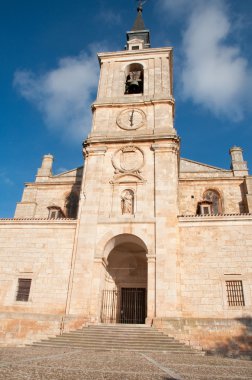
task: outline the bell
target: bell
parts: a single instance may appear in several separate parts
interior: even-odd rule
[[[136,80],[134,80],[128,83],[129,93],[139,93],[140,91],[140,86],[138,81]]]

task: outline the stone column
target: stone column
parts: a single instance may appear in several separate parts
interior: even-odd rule
[[[148,270],[147,276],[148,274],[147,281],[147,314],[146,323],[151,325],[153,318],[155,318],[156,312],[156,256],[149,253],[148,255],[147,253],[147,272]]]

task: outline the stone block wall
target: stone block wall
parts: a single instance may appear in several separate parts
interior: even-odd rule
[[[179,260],[181,271],[181,304],[182,316],[194,318],[235,318],[239,317],[252,316],[252,241],[251,236],[252,216],[248,216],[232,217],[216,216],[188,218],[180,218],[179,226],[180,230],[180,249]],[[229,306],[227,296],[226,281],[238,281],[242,281],[245,304],[245,306]]]
[[[19,336],[30,335],[32,331],[38,329],[38,331],[45,329],[49,331],[55,327],[54,322],[52,327],[49,317],[48,323],[44,322],[40,324],[40,319],[39,315],[48,315],[61,316],[65,312],[69,278],[76,225],[76,221],[38,220],[25,220],[21,221],[9,220],[0,220],[0,244],[1,248],[0,253],[1,270],[0,281],[0,295],[1,311],[6,314],[6,320],[2,320],[2,333],[3,339],[11,340],[12,333]],[[17,301],[16,298],[19,278],[24,279],[31,279],[31,287],[28,301]],[[29,313],[39,316],[30,320],[36,321],[34,323],[22,322]],[[15,313],[17,317],[12,317]],[[18,316],[23,313],[23,317]]]
[[[251,317],[231,319],[211,318],[173,318],[155,319],[153,325],[168,336],[176,337],[180,341],[195,348],[203,350],[208,353],[213,353],[225,356],[238,357],[243,355],[246,357],[251,358],[252,343],[252,321]]]

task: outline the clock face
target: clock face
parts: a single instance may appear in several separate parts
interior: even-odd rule
[[[132,108],[133,109],[128,109],[124,110],[118,115],[117,119],[117,123],[120,128],[128,130],[134,130],[139,128],[143,126],[145,122],[146,117],[144,112],[143,111],[138,109]]]

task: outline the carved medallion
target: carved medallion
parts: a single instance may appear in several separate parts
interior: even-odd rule
[[[138,147],[132,146],[126,146],[116,151],[112,159],[112,163],[115,168],[116,169],[121,172],[136,172],[140,170],[144,163],[144,157],[143,153]]]
[[[131,109],[127,109],[120,112],[117,118],[117,125],[121,128],[127,130],[135,130],[141,127],[145,124],[146,120],[146,116],[144,112],[142,110],[133,108]]]

